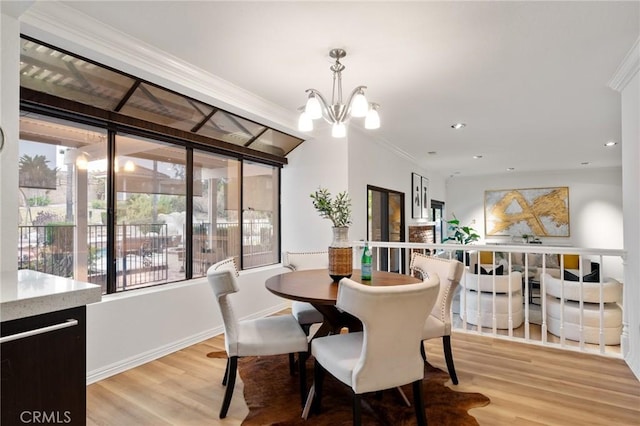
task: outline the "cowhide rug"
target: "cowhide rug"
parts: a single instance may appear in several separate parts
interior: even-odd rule
[[[298,376],[289,376],[288,355],[280,356],[250,357],[240,358],[238,364],[240,378],[244,383],[244,398],[250,412],[242,424],[250,426],[277,425],[335,426],[352,424],[352,401],[350,389],[335,379],[330,374],[326,374],[323,388],[322,413],[310,415],[306,421],[301,418],[302,409],[298,392]],[[479,425],[474,417],[468,414],[468,409],[489,405],[490,399],[479,393],[457,392],[444,385],[450,379],[447,373],[426,363],[425,368],[425,376],[423,387],[428,423],[433,426],[456,426]],[[362,425],[383,425],[400,426],[416,424],[414,408],[406,406],[397,390],[393,389],[384,392],[381,399],[372,394],[363,396],[362,413]],[[308,383],[311,387],[313,375],[313,357],[307,360]],[[402,388],[410,402],[413,398],[411,385],[407,385]],[[225,352],[213,352],[206,356],[213,358],[226,358]]]

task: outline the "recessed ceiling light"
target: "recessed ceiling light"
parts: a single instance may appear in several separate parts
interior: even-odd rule
[[[480,159],[484,157],[481,155],[475,155],[474,154],[473,159]]]
[[[467,125],[464,123],[454,123],[456,124],[451,125],[452,128],[457,130],[465,127]]]
[[[613,141],[609,141],[604,144],[605,147],[611,147],[617,145],[617,142]]]
[[[512,167],[509,167],[505,170],[509,171],[513,171],[516,169]]]

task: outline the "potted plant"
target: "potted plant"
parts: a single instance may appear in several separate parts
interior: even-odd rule
[[[309,196],[313,199],[313,205],[320,214],[322,218],[330,219],[332,222],[334,227],[348,227],[351,223],[351,201],[346,191],[340,192],[333,201],[330,192],[325,188],[320,188]]]
[[[309,196],[313,199],[313,205],[322,218],[331,220],[333,227],[333,239],[329,248],[329,274],[336,282],[345,277],[351,277],[353,260],[352,255],[352,250],[348,235],[348,230],[351,223],[351,201],[346,191],[338,193],[334,199],[329,191],[325,188],[320,188]]]
[[[454,214],[453,219],[446,221],[448,225],[449,236],[443,239],[443,242],[450,241],[454,241],[459,244],[464,245],[474,242],[480,239],[480,236],[475,229],[469,226],[461,226],[459,221]],[[463,251],[461,250],[456,251],[456,255],[459,261],[463,262]]]

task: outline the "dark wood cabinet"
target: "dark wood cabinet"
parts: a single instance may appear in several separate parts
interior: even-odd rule
[[[63,424],[82,425],[86,424],[86,306],[79,307],[10,321],[2,322],[0,332],[4,342],[0,344],[1,368],[1,424],[5,426],[31,424]]]

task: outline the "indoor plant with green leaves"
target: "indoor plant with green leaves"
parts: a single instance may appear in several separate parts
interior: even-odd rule
[[[353,259],[352,250],[348,235],[348,230],[351,223],[351,199],[346,191],[338,193],[334,199],[328,189],[324,188],[320,188],[310,195],[314,207],[318,212],[322,218],[331,220],[333,227],[333,240],[329,248],[329,274],[336,282],[342,278],[351,276]]]
[[[320,188],[309,196],[313,199],[313,205],[320,214],[321,217],[331,220],[334,227],[348,227],[351,223],[351,201],[347,192],[345,191],[338,193],[335,199],[332,199],[331,193],[325,188]]]
[[[447,236],[442,242],[450,241],[454,241],[458,243],[463,245],[471,243],[476,241],[480,239],[480,235],[478,234],[476,230],[469,226],[461,226],[459,219],[458,220],[454,214],[453,219],[446,221],[448,225],[449,236]]]
[[[453,219],[445,221],[448,225],[448,236],[442,240],[443,242],[452,241],[462,245],[470,244],[480,239],[480,236],[475,229],[469,226],[460,226],[460,220],[453,214]],[[463,262],[463,251],[461,250],[456,251],[456,256],[459,261]]]

